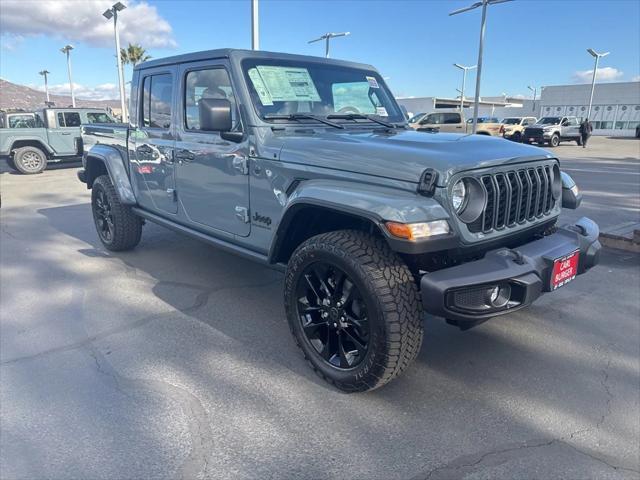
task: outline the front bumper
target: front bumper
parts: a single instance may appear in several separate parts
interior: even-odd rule
[[[423,306],[428,313],[442,317],[464,328],[496,316],[512,312],[528,306],[544,293],[551,290],[551,276],[555,260],[566,256],[575,251],[579,251],[578,275],[582,274],[598,263],[601,246],[598,240],[599,228],[594,222],[584,216],[576,224],[559,228],[556,233],[531,242],[515,249],[502,248],[488,252],[483,259],[426,274],[421,278],[421,292]],[[513,301],[498,309],[492,308],[482,311],[455,304],[456,292],[470,293],[466,298],[473,298],[473,293],[494,285],[508,285],[513,295]]]

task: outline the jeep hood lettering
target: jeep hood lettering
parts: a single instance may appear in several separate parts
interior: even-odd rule
[[[503,139],[480,135],[468,135],[418,132],[410,130],[402,130],[392,133],[381,131],[360,131],[353,129],[345,132],[327,131],[304,134],[287,135],[282,138],[283,144],[280,156],[281,161],[314,166],[322,168],[352,172],[417,183],[425,168],[433,168],[439,173],[438,185],[445,185],[449,176],[461,171],[553,157],[548,152],[536,147],[514,143]]]

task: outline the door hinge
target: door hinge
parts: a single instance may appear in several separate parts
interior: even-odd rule
[[[249,212],[247,208],[246,207],[236,206],[235,209],[235,213],[237,218],[244,223],[248,223],[250,221]]]
[[[234,168],[239,171],[244,175],[245,175],[249,174],[248,161],[247,157],[241,156],[234,156],[232,163],[233,168]]]

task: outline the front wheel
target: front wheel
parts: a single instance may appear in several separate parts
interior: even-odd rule
[[[14,153],[13,160],[13,165],[21,174],[34,174],[41,173],[46,168],[47,160],[45,153],[41,150],[39,148],[27,146],[27,147],[18,148]]]
[[[522,142],[522,134],[519,132],[515,132],[512,136],[512,140],[518,143]]]
[[[552,147],[557,147],[560,143],[560,138],[558,134],[554,134],[551,138],[549,142],[549,145]]]
[[[399,375],[418,355],[423,339],[422,308],[417,287],[409,268],[388,246],[382,239],[358,231],[336,231],[312,237],[299,246],[290,259],[285,278],[284,300],[289,325],[296,342],[315,371],[326,381],[347,392],[362,392],[380,387]]]
[[[92,184],[92,208],[95,226],[100,240],[107,249],[113,251],[120,251],[132,249],[138,244],[141,238],[142,226],[142,220],[132,212],[130,207],[121,203],[117,193],[108,175],[100,175]]]

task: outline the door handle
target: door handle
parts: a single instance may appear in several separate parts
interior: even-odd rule
[[[71,132],[61,132],[61,135],[71,135]]]

